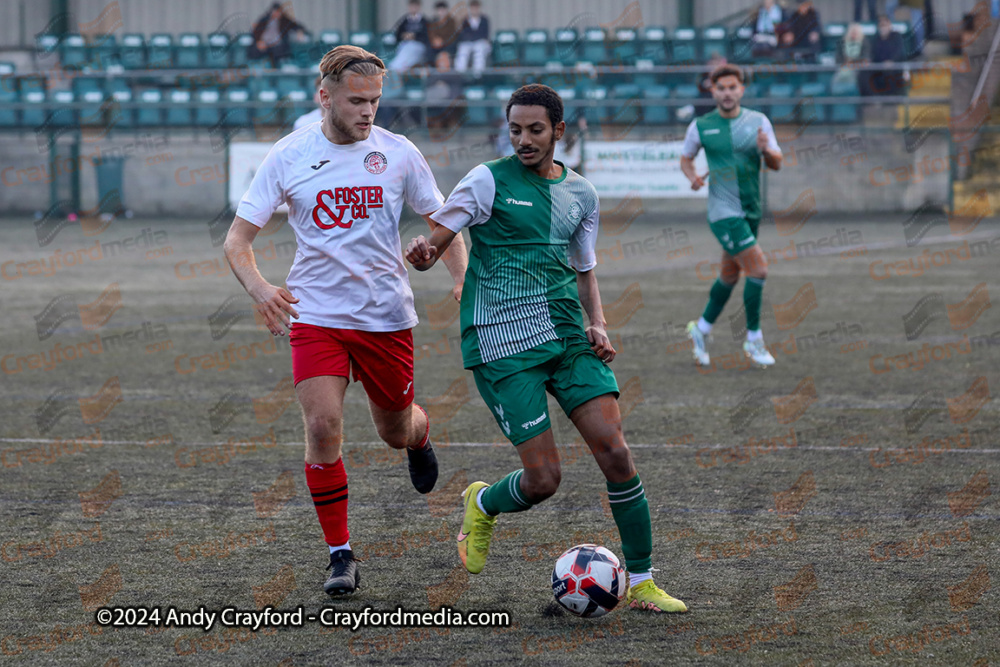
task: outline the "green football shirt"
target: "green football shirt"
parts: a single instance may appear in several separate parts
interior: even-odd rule
[[[593,184],[560,163],[564,170],[558,179],[545,179],[523,166],[515,155],[478,165],[459,182],[441,209],[431,216],[436,222],[457,233],[468,226],[472,243],[460,310],[463,361],[466,369],[529,350],[547,341],[584,334],[576,271],[589,271],[596,266],[595,244],[599,223],[599,200]]]
[[[701,148],[705,149],[709,170],[708,221],[712,223],[729,218],[744,218],[750,221],[759,221],[762,214],[760,184],[761,154],[757,145],[757,131],[762,128],[767,137],[769,150],[780,151],[771,123],[763,113],[742,107],[739,115],[731,119],[723,118],[717,109],[695,119],[688,127],[682,151],[683,156],[693,159]]]

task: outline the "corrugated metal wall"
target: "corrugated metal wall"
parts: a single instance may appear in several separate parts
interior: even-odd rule
[[[204,35],[218,28],[233,34],[246,29],[268,8],[268,0],[117,0],[117,12],[114,0],[70,0],[71,25],[90,24],[102,19],[107,25],[120,15],[122,32],[167,33],[197,32]],[[659,25],[672,26],[676,25],[678,0],[641,0],[608,2],[604,0],[482,0],[485,12],[490,16],[494,29],[512,28],[521,31],[533,27],[612,25]],[[34,43],[34,35],[44,29],[51,20],[51,4],[46,0],[0,0],[0,46],[18,47],[23,32],[29,45]],[[358,26],[358,4],[377,0],[290,0],[286,3],[299,21],[315,29],[350,29]],[[742,6],[749,8],[757,4],[739,0],[696,0],[695,5],[695,22],[704,25],[729,15]],[[849,21],[853,15],[853,0],[814,0],[823,21]],[[935,0],[938,23],[956,22],[975,5],[977,0]],[[378,0],[379,28],[388,30],[406,12],[406,0]],[[452,10],[464,10],[465,0],[451,0]],[[433,0],[424,0],[423,7],[426,14],[433,13]],[[788,0],[787,6],[795,6],[795,0]],[[884,8],[884,0],[879,0],[879,6]]]

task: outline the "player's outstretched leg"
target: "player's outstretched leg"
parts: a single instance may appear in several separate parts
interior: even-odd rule
[[[341,454],[342,432],[342,404],[348,378],[337,376],[319,376],[300,381],[295,387],[303,411],[306,439],[305,474],[306,480],[329,551],[330,562],[327,568],[332,571],[324,584],[324,591],[331,596],[354,593],[360,585],[360,574],[350,545],[347,521],[348,503],[348,481]]]
[[[740,267],[729,253],[723,252],[720,273],[710,290],[708,301],[701,317],[696,321],[689,322],[687,326],[687,333],[693,344],[692,353],[696,363],[701,366],[708,366],[710,362],[710,356],[707,349],[707,345],[711,338],[712,327],[731,295],[739,276]]]
[[[747,338],[743,345],[745,355],[757,366],[763,368],[774,366],[775,360],[765,345],[760,327],[760,315],[762,299],[762,294],[767,273],[767,259],[760,247],[756,244],[735,257],[747,275],[744,287],[743,297],[747,321]]]
[[[524,468],[510,473],[492,486],[482,482],[473,482],[462,495],[465,510],[462,528],[458,536],[458,549],[461,560],[470,573],[477,574],[482,571],[487,557],[497,514],[524,511],[552,496],[558,488],[560,480],[559,456],[551,429],[516,445]]]
[[[642,483],[633,463],[630,451],[623,437],[619,407],[612,393],[589,400],[571,411],[571,419],[587,443],[606,478],[610,507],[622,540],[622,549],[630,580],[627,601],[631,608],[656,612],[687,612],[687,606],[681,601],[672,597],[654,584],[652,577],[652,534],[648,503]]]
[[[380,438],[389,446],[396,449],[405,449],[407,453],[409,475],[414,488],[421,494],[429,493],[435,486],[438,476],[438,463],[434,449],[429,437],[429,419],[426,410],[412,402],[402,410],[394,411],[383,409],[370,398],[369,402],[373,420]]]

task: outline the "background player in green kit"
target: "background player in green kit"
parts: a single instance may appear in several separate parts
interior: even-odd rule
[[[507,438],[516,446],[523,466],[492,485],[476,481],[463,492],[465,514],[458,540],[459,556],[470,573],[477,574],[484,568],[497,514],[527,510],[555,494],[561,479],[559,457],[547,412],[546,390],[552,394],[583,436],[607,480],[609,498],[630,577],[629,605],[656,612],[684,612],[687,607],[654,585],[651,572],[652,537],[648,502],[621,429],[617,382],[607,365],[616,355],[608,337],[594,268],[600,204],[594,187],[576,172],[553,160],[555,144],[565,132],[562,101],[552,88],[534,83],[516,90],[505,109],[515,155],[476,166],[456,187],[442,208],[430,217],[439,224],[428,240],[420,236],[407,245],[406,258],[419,270],[428,270],[462,229],[468,226],[472,245],[461,302],[462,353],[465,367],[472,370],[479,390]],[[583,328],[581,304],[591,325]]]
[[[720,274],[711,288],[708,302],[701,318],[688,324],[687,331],[693,342],[693,355],[698,365],[709,365],[710,359],[706,344],[713,325],[731,294],[742,271],[746,276],[743,296],[747,321],[747,339],[743,346],[745,354],[757,365],[764,367],[773,365],[775,361],[765,346],[759,324],[762,293],[767,273],[767,260],[757,241],[761,212],[760,176],[761,158],[769,169],[780,170],[782,157],[771,123],[763,113],[740,107],[744,90],[742,69],[733,65],[722,65],[711,73],[712,93],[718,108],[690,122],[682,150],[681,167],[695,192],[705,185],[705,178],[709,178],[708,223],[723,248]],[[697,175],[693,160],[701,148],[705,149],[709,172],[702,176]]]

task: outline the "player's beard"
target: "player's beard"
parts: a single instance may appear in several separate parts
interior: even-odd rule
[[[334,128],[354,141],[363,141],[367,139],[370,134],[371,128],[371,124],[367,130],[362,130],[351,124],[345,123],[341,117],[337,115],[332,106],[327,113],[331,124]]]
[[[550,158],[554,155],[554,150],[556,141],[553,133],[550,143],[544,151],[536,147],[535,152],[535,156],[530,163],[525,162],[520,153],[521,149],[517,149],[518,157],[521,161],[523,166],[533,168]]]

